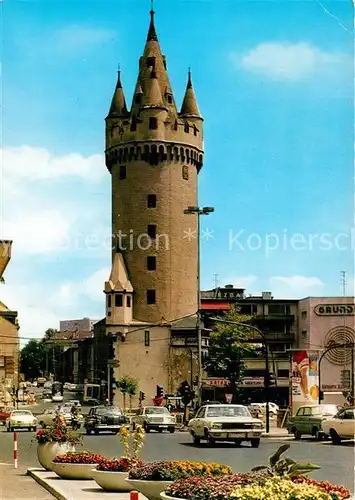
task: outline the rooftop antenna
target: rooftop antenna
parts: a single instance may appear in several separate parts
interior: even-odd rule
[[[219,285],[218,274],[214,274],[214,287],[215,289],[218,288]]]
[[[151,13],[154,13],[154,0],[151,0]]]

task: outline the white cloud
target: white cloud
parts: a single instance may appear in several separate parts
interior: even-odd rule
[[[109,269],[103,268],[77,282],[64,282],[55,287],[44,284],[29,283],[25,285],[14,285],[6,283],[1,286],[1,299],[10,309],[18,311],[21,337],[41,338],[47,328],[59,328],[59,320],[76,319],[84,317],[96,318],[104,315],[105,301],[103,290],[104,284],[108,277]]]
[[[16,148],[8,148],[0,149],[0,154],[2,157],[2,163],[3,169],[2,176],[6,182],[22,181],[33,182],[71,176],[78,177],[90,181],[95,181],[100,179],[106,174],[105,169],[105,163],[103,155],[93,155],[89,157],[85,157],[77,153],[72,153],[57,157],[53,156],[49,151],[43,148],[36,148],[28,146],[21,146]]]
[[[277,276],[269,278],[273,294],[276,298],[302,298],[306,296],[320,294],[324,285],[322,281],[317,277],[297,275],[291,276]]]
[[[307,78],[317,72],[322,72],[330,69],[334,71],[344,69],[344,65],[350,63],[347,56],[338,52],[325,52],[314,46],[305,42],[293,43],[280,43],[264,42],[251,49],[248,53],[242,56],[236,54],[232,54],[232,59],[235,64],[249,71],[263,75],[274,80],[294,82]]]

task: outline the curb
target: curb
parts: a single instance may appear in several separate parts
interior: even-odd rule
[[[36,469],[31,468],[27,470],[27,475],[28,475],[34,479],[38,484],[51,494],[51,495],[59,500],[69,500],[66,495],[63,494],[60,490],[55,488],[50,485],[36,474],[37,469]]]

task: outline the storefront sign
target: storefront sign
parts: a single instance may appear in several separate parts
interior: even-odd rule
[[[207,378],[209,379],[205,379],[202,381],[204,385],[208,386],[219,387],[225,387],[229,386],[229,382],[228,379],[222,378]]]
[[[319,316],[350,316],[355,315],[355,304],[318,304],[314,309],[315,314]]]

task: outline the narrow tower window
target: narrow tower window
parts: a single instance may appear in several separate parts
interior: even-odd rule
[[[120,180],[122,180],[126,179],[126,167],[125,165],[121,165],[120,167],[119,176]]]
[[[153,67],[154,69],[155,65],[155,57],[147,57],[146,62],[147,67]]]
[[[141,94],[136,94],[134,98],[136,104],[140,104],[141,102]]]
[[[188,166],[184,165],[182,168],[182,176],[184,180],[188,180],[189,178],[189,173]]]
[[[147,270],[152,271],[156,270],[156,257],[154,256],[148,256],[147,259]]]
[[[198,133],[196,126],[193,127],[194,133],[194,135],[197,136],[197,131]]]
[[[116,294],[115,297],[115,306],[118,307],[122,307],[123,303],[123,296],[120,294]]]
[[[155,304],[156,302],[156,291],[153,289],[148,289],[147,292],[147,304]]]
[[[145,345],[146,347],[150,346],[150,332],[149,330],[145,330]]]
[[[151,239],[155,239],[156,237],[156,225],[154,224],[149,224],[147,228],[147,233],[148,235]]]
[[[135,118],[133,118],[131,123],[130,130],[132,131],[136,131],[137,129],[137,124]]]
[[[185,121],[184,128],[185,133],[189,133],[189,124],[186,122]]]
[[[111,296],[110,293],[107,297],[107,304],[108,308],[111,308],[112,304]]]
[[[173,128],[175,131],[178,129],[178,124],[177,120],[175,120]]]
[[[147,198],[147,207],[150,208],[156,208],[156,195],[154,194],[149,194]]]
[[[126,299],[126,303],[127,307],[129,307],[130,309],[131,305],[131,296],[127,295]]]
[[[154,130],[156,130],[158,127],[157,118],[155,117],[150,117],[149,120],[149,129]]]

